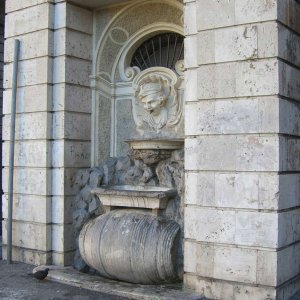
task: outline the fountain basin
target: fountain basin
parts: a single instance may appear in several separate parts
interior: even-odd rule
[[[151,166],[157,164],[162,160],[170,158],[172,151],[182,149],[184,145],[184,141],[181,139],[171,139],[167,140],[157,139],[138,139],[134,140],[130,140],[124,141],[129,145],[130,151],[130,155],[133,159],[138,160],[142,160],[146,165]]]
[[[169,199],[176,195],[176,190],[168,187],[146,186],[117,185],[113,186],[96,188],[91,191],[91,193],[97,196],[100,200],[102,204],[106,206],[127,207],[135,208],[158,209],[162,209],[166,208]]]
[[[184,144],[184,140],[182,139],[153,139],[137,139],[133,140],[130,140],[124,141],[129,145],[130,149],[141,150],[152,150],[156,149],[167,150],[177,150],[183,148]]]

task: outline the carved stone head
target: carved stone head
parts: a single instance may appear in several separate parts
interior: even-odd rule
[[[152,131],[158,133],[168,128],[176,126],[179,122],[181,117],[181,105],[180,100],[177,96],[176,86],[178,82],[178,77],[172,70],[160,67],[156,67],[147,69],[137,75],[133,82],[134,95],[133,104],[133,112],[134,118],[138,131],[143,133],[146,131]]]

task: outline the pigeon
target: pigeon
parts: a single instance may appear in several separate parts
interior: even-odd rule
[[[34,269],[32,274],[33,276],[34,277],[39,280],[42,280],[46,278],[48,274],[49,268],[43,268],[45,269],[40,269],[36,270]]]

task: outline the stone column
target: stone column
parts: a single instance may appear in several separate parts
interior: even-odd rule
[[[20,1],[6,0],[5,37],[5,64],[4,71],[3,120],[3,188],[4,192],[3,207],[4,224],[3,229],[3,257],[6,258],[6,233],[8,173],[10,125],[12,74],[14,51],[14,39],[18,38],[21,42],[18,81],[15,154],[14,189],[13,236],[13,260],[21,261],[34,264],[40,264],[51,263],[51,140],[52,65],[53,43],[53,18],[54,8],[53,1],[42,0],[38,1],[28,0]]]
[[[72,223],[73,201],[75,196],[78,191],[75,184],[76,174],[80,168],[89,168],[91,161],[91,147],[90,143],[91,137],[91,94],[89,78],[91,74],[92,58],[92,45],[93,15],[91,11],[61,1],[55,5],[54,44],[53,83],[53,89],[52,150],[52,252],[52,264],[67,265],[72,264],[75,247],[75,238]]]
[[[69,4],[64,1],[34,0],[17,1],[7,0],[6,5],[5,79],[4,106],[4,152],[3,161],[5,166],[3,186],[6,194],[8,167],[10,110],[13,45],[14,38],[21,39],[21,45],[18,82],[16,136],[15,180],[14,185],[13,259],[35,264],[51,263],[64,265],[72,263],[75,246],[75,241],[72,225],[72,207],[74,195],[76,194],[75,179],[78,169],[90,167],[90,102],[89,77],[91,73],[92,31],[92,12]],[[6,228],[4,220],[3,236],[4,240],[4,259],[6,255]],[[4,195],[4,218],[7,216],[7,194]]]
[[[185,53],[186,75],[186,159],[185,258],[185,284],[212,299],[288,299],[300,286],[300,173],[300,139],[300,18],[300,2],[292,0],[209,0],[185,0],[186,49]]]
[[[0,4],[0,111],[2,116],[3,106],[3,75],[4,55],[4,30],[5,10],[5,3],[3,0]],[[0,201],[0,217],[2,221],[2,198]],[[0,187],[1,194],[1,198],[2,196],[2,172],[0,172],[0,176],[1,188]],[[0,125],[1,141],[1,145],[2,143],[2,121],[1,119]],[[0,222],[0,235],[2,236],[1,231],[2,233],[2,222]],[[2,146],[0,152],[0,157],[2,157]],[[2,168],[2,164],[1,162],[1,166]]]

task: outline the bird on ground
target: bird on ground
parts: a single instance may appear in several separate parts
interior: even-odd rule
[[[31,273],[27,275],[31,275],[35,278],[39,280],[42,280],[46,278],[48,274],[49,270],[49,268],[45,268],[41,269],[40,267],[37,269],[35,268],[32,273]]]

